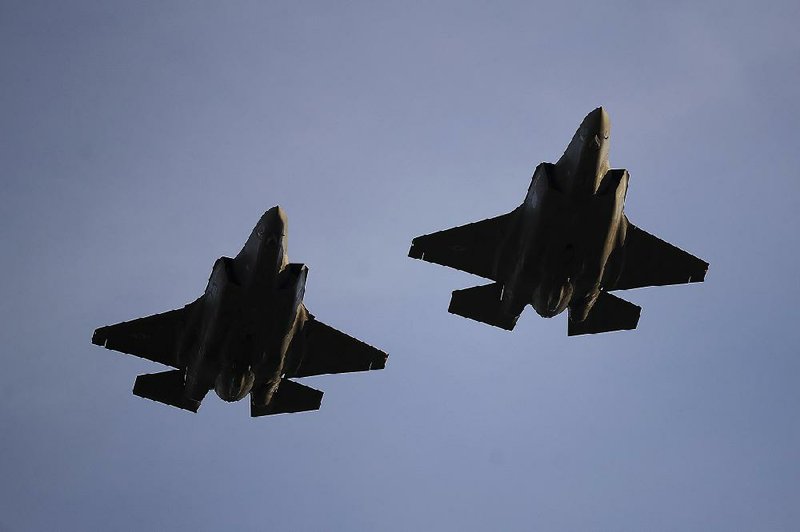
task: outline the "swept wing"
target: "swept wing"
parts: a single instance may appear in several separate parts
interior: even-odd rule
[[[623,246],[614,251],[609,259],[603,284],[605,290],[622,290],[643,287],[679,284],[703,281],[709,265],[708,263],[660,239],[628,222],[626,236]]]
[[[93,343],[110,349],[133,355],[176,368],[180,367],[177,358],[179,341],[184,330],[187,325],[192,309],[200,303],[201,298],[182,308],[96,329],[92,338]]]
[[[324,374],[332,374],[384,369],[388,354],[313,318],[306,322],[303,330],[299,333],[302,337],[299,342],[293,344],[291,356],[293,361],[291,367],[287,369],[286,377],[303,377]]]
[[[507,214],[414,238],[409,254],[410,257],[446,266],[498,281],[496,267],[497,251],[506,234],[514,212]]]

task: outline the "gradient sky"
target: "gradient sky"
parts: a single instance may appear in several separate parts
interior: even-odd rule
[[[799,246],[800,5],[797,1],[747,2],[143,2],[2,0],[0,4],[0,243],[0,338],[4,352],[0,374],[0,530],[293,530],[790,531],[800,523]],[[644,307],[635,332],[567,338],[565,315],[546,321],[527,308],[512,334],[446,313],[451,291],[485,282],[468,274],[405,258],[413,236],[508,212],[522,200],[536,163],[557,160],[585,113],[602,104],[612,117],[611,164],[631,171],[626,211],[635,224],[711,262],[706,284],[632,291],[622,296]],[[310,267],[306,304],[318,318],[391,353],[386,371],[305,379],[326,393],[321,411],[250,420],[247,403],[224,404],[211,394],[197,416],[132,396],[135,375],[160,370],[158,365],[90,345],[94,328],[182,306],[202,292],[216,257],[236,254],[263,211],[279,203],[289,215],[289,257]]]

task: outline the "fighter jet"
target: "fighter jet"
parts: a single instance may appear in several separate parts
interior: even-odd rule
[[[642,230],[629,221],[623,210],[629,179],[627,170],[610,168],[608,157],[610,138],[610,121],[607,113],[601,106],[586,116],[560,159],[555,163],[541,163],[536,167],[524,202],[511,212],[489,219],[413,238],[409,256],[471,273],[495,281],[491,284],[453,291],[448,312],[512,331],[525,306],[530,304],[541,317],[552,317],[568,309],[568,336],[636,328],[641,308],[609,292],[640,287],[668,285],[704,281],[708,263]]]
[[[220,399],[233,403],[250,394],[250,412],[253,417],[319,409],[323,393],[289,379],[296,377],[384,369],[387,354],[316,320],[303,303],[308,268],[304,264],[287,262],[287,219],[283,210],[277,205],[262,216],[236,258],[222,257],[215,261],[205,294],[182,308],[96,329],[92,339],[94,344],[172,366],[173,370],[137,376],[133,390],[135,395],[193,412],[197,411],[208,391],[213,388]]]

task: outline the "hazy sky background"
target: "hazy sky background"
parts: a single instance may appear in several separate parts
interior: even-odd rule
[[[790,531],[800,523],[799,238],[800,5],[797,1],[743,2],[47,2],[2,0],[0,4],[0,259],[0,339],[4,352],[0,374],[0,530],[293,530]],[[611,164],[631,171],[626,213],[636,224],[711,262],[706,284],[632,291],[623,296],[644,307],[638,331],[567,338],[565,316],[542,320],[528,307],[512,334],[446,313],[451,291],[485,282],[465,273],[405,258],[413,236],[508,212],[522,200],[536,163],[557,160],[586,112],[603,104],[613,120]],[[289,215],[289,257],[310,267],[306,304],[320,319],[391,353],[386,371],[306,379],[326,393],[321,411],[250,420],[247,403],[224,404],[211,393],[197,416],[132,396],[135,375],[161,370],[158,365],[90,345],[94,328],[182,306],[202,293],[216,257],[236,254],[262,212],[279,203]]]

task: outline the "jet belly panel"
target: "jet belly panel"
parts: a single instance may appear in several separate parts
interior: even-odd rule
[[[224,361],[226,353],[229,349],[238,323],[238,310],[241,304],[241,291],[232,279],[231,271],[233,260],[226,257],[216,260],[203,300],[203,305],[199,321],[199,330],[191,352],[187,352],[187,393],[191,396],[203,395],[211,388]]]
[[[519,248],[520,254],[514,274],[507,284],[508,297],[515,299],[514,307],[517,314],[528,304],[532,304],[539,314],[547,317],[557,314],[564,305],[562,301],[572,292],[565,287],[569,277],[566,262],[570,253],[565,242],[571,223],[570,210],[570,200],[555,184],[553,177],[554,166],[544,162],[536,168],[524,207],[521,241]]]
[[[626,170],[609,170],[597,194],[593,195],[583,208],[579,211],[583,213],[574,229],[573,240],[576,246],[576,266],[573,276],[574,292],[570,317],[576,321],[583,321],[587,316],[598,296],[603,276],[609,256],[620,243],[620,232],[624,232],[623,211],[628,182],[628,174]]]
[[[257,406],[264,406],[269,403],[280,384],[286,361],[286,355],[295,333],[306,317],[301,311],[308,269],[304,264],[288,264],[277,280],[281,285],[274,293],[273,305],[274,313],[271,319],[271,331],[253,363],[256,380],[250,401]]]

